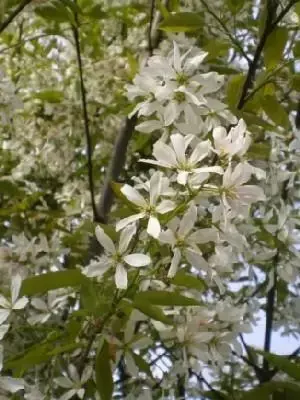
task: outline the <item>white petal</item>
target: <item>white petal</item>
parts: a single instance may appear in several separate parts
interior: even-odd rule
[[[0,325],[4,322],[5,322],[8,317],[10,314],[10,310],[4,309],[0,309]]]
[[[20,290],[22,282],[22,279],[20,275],[16,275],[12,278],[11,289],[11,294],[12,304],[15,302],[19,295]]]
[[[18,310],[22,309],[27,305],[28,301],[29,300],[25,297],[21,297],[23,298],[18,299],[13,305],[12,309],[14,310]]]
[[[135,128],[137,131],[145,133],[150,133],[154,131],[155,130],[161,129],[162,125],[162,124],[160,121],[156,120],[148,120],[137,125]]]
[[[54,379],[54,382],[59,386],[67,389],[72,387],[74,384],[74,382],[68,377],[62,376]]]
[[[162,231],[160,234],[158,239],[163,243],[170,244],[170,245],[174,245],[176,242],[176,238],[172,230],[170,229],[165,230],[167,231]]]
[[[141,195],[136,189],[129,185],[125,184],[121,189],[121,191],[128,200],[133,203],[140,207],[145,207],[147,204],[143,197]]]
[[[209,167],[205,167],[197,168],[192,171],[195,173],[216,173],[221,175],[225,172],[224,171],[221,166],[213,166]]]
[[[31,301],[31,305],[35,308],[42,311],[48,311],[48,309],[47,305],[42,299],[38,298],[33,298]]]
[[[125,229],[121,231],[119,243],[119,247],[118,249],[121,254],[123,254],[127,249],[129,245],[129,244],[136,232],[136,228],[134,224],[130,224],[132,225],[128,225]]]
[[[116,249],[114,244],[110,237],[108,236],[100,226],[97,226],[95,230],[96,237],[98,241],[103,247],[106,253],[110,254],[114,254],[116,253]]]
[[[198,244],[205,243],[212,241],[217,241],[218,239],[218,232],[216,229],[210,228],[202,228],[204,229],[199,229],[191,234],[189,237],[192,243],[193,242]]]
[[[68,400],[72,398],[76,393],[77,395],[77,389],[72,389],[68,391],[59,398],[59,400]]]
[[[205,158],[208,154],[210,150],[211,146],[211,144],[209,140],[201,142],[195,147],[189,159],[190,164],[192,164],[192,165],[199,162]]]
[[[237,188],[237,192],[240,199],[247,204],[257,201],[265,201],[266,199],[263,189],[258,186],[254,185],[245,185]]]
[[[82,270],[83,274],[87,276],[88,277],[101,277],[111,266],[111,261],[106,256],[98,261],[93,261],[86,267]]]
[[[145,217],[145,213],[143,212],[141,213],[135,214],[121,220],[117,222],[116,227],[116,231],[119,231],[126,227],[127,225],[132,224],[132,223],[137,221],[137,220]]]
[[[185,251],[187,261],[194,267],[200,270],[208,271],[209,267],[209,265],[205,259],[201,256],[201,254],[190,249],[187,249],[186,252]]]
[[[172,124],[176,119],[179,113],[179,110],[176,103],[174,101],[170,101],[168,105],[165,108],[164,112],[164,116],[165,126],[168,126]]]
[[[185,152],[185,141],[184,136],[183,136],[180,134],[174,134],[170,136],[170,139],[172,143],[174,150],[176,154],[176,157],[180,164],[181,163],[185,163],[186,159]]]
[[[22,390],[24,389],[25,381],[22,379],[9,377],[7,376],[5,377],[0,377],[0,385],[1,389],[5,390],[12,393],[16,393],[17,391]]]
[[[151,205],[155,205],[159,196],[161,192],[162,182],[162,173],[160,172],[156,172],[151,176],[150,181],[150,203]]]
[[[4,296],[0,294],[0,307],[5,308],[10,308],[11,304],[10,303]]]
[[[176,206],[174,202],[170,200],[163,200],[156,208],[156,212],[160,214],[164,214],[173,210],[175,207]]]
[[[0,325],[0,340],[2,340],[6,333],[7,333],[10,326],[9,324],[3,324],[5,325]],[[1,372],[1,368],[0,369]],[[0,366],[1,367],[1,364]]]
[[[145,266],[150,264],[151,260],[149,256],[139,253],[134,253],[124,256],[124,258],[123,258],[126,263],[134,267],[140,267]]]
[[[181,254],[180,250],[176,248],[174,251],[174,254],[172,259],[170,268],[168,272],[168,278],[170,278],[174,277],[178,269],[178,266],[181,259]]]
[[[174,45],[173,54],[173,64],[174,68],[178,74],[179,71],[180,73],[182,69],[181,67],[181,63],[180,52],[177,44],[174,40],[173,42],[173,47]]]
[[[161,164],[166,167],[175,167],[177,164],[176,154],[172,148],[164,143],[160,140],[154,144],[153,149],[153,155],[157,160]]]
[[[115,282],[118,289],[126,289],[128,284],[127,273],[127,272],[123,265],[122,264],[118,264],[116,268],[115,278]]]
[[[193,204],[192,204],[184,215],[180,223],[178,234],[183,237],[185,237],[191,230],[194,226],[197,219],[197,207]]]
[[[189,172],[185,171],[179,171],[177,177],[177,182],[182,185],[186,185],[189,174]]]
[[[160,233],[161,229],[159,221],[156,217],[152,216],[150,216],[148,223],[147,229],[147,233],[151,236],[155,238],[158,238]]]

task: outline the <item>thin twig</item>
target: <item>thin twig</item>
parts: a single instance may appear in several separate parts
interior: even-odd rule
[[[32,0],[23,0],[12,12],[7,18],[7,19],[0,23],[0,35],[10,24],[23,10]]]
[[[221,18],[209,7],[205,0],[200,0],[203,5],[211,16],[216,19],[216,21],[220,24],[223,29],[225,33],[230,39],[235,46],[246,60],[250,66],[251,60],[247,54],[244,50],[240,42],[233,36],[228,28]]]
[[[154,19],[155,7],[155,0],[151,0],[150,13],[149,21],[148,36],[148,50],[150,57],[153,53],[152,34],[153,23]]]
[[[274,270],[274,282],[272,287],[269,291],[267,295],[266,314],[266,323],[265,334],[264,347],[264,351],[269,352],[271,347],[271,341],[273,326],[274,312],[276,292],[276,280],[277,282],[276,270]],[[268,360],[264,357],[263,364],[263,368],[264,372],[268,374],[269,370],[269,364]],[[275,266],[277,265],[278,261],[278,252],[275,257],[274,262]]]
[[[254,82],[256,73],[263,50],[267,40],[271,33],[272,33],[279,23],[289,11],[293,5],[297,3],[300,0],[292,0],[279,14],[274,20],[274,15],[276,14],[277,6],[273,7],[275,3],[268,1],[267,6],[268,11],[264,30],[255,51],[254,57],[249,66],[249,67],[245,82],[242,89],[242,93],[238,104],[237,109],[241,110],[244,106],[247,100],[248,91],[253,87]]]
[[[86,91],[84,83],[83,72],[83,66],[81,52],[78,23],[78,17],[76,13],[74,13],[74,17],[76,22],[76,26],[72,26],[73,37],[74,37],[76,53],[78,66],[80,81],[81,97],[82,107],[82,111],[84,124],[84,128],[86,140],[86,148],[87,156],[89,188],[93,213],[93,217],[94,221],[98,221],[97,207],[95,201],[95,196],[93,176],[92,147],[92,143],[89,125],[89,121],[87,108]]]
[[[136,115],[130,119],[126,118],[120,130],[116,140],[113,154],[106,174],[101,197],[99,202],[97,211],[100,222],[107,223],[109,212],[113,203],[114,195],[111,185],[112,181],[118,180],[120,174],[125,164],[126,158],[127,148],[135,128],[137,120]],[[152,36],[152,49],[157,48],[162,38],[162,31],[155,31],[156,34],[154,38]],[[155,22],[155,26],[157,26],[161,17],[160,14]],[[94,256],[94,250],[89,253]],[[166,7],[168,4],[168,0],[166,2]]]

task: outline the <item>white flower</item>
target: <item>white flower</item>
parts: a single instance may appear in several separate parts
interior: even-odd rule
[[[223,176],[223,182],[221,190],[222,194],[222,203],[224,208],[225,218],[227,217],[231,218],[239,214],[239,213],[244,214],[245,212],[253,202],[260,201],[264,201],[266,198],[262,189],[262,188],[256,185],[245,185],[245,183],[249,181],[252,171],[247,164],[240,163],[233,169],[230,164]]]
[[[140,161],[176,170],[177,174],[177,182],[180,184],[185,185],[189,174],[193,173],[200,174],[205,174],[212,172],[222,174],[223,171],[221,167],[215,166],[198,168],[197,165],[209,154],[211,147],[210,141],[199,142],[194,149],[189,157],[186,156],[186,150],[188,146],[190,138],[182,136],[181,134],[172,134],[170,138],[172,146],[167,145],[161,141],[156,142],[153,149],[153,154],[156,160],[142,159]]]
[[[216,153],[220,155],[220,156],[227,155],[231,158],[235,155],[242,156],[246,153],[250,145],[251,141],[250,136],[246,130],[246,125],[243,119],[240,119],[237,125],[230,130],[228,134],[225,128],[220,126],[213,130],[214,146]]]
[[[13,378],[9,376],[0,376],[0,391],[3,390],[11,393],[15,393],[20,390],[23,390],[24,388],[25,383],[24,379],[14,378]],[[3,347],[4,346],[0,345],[0,372],[2,371],[3,365]]]
[[[83,399],[86,390],[82,387],[89,379],[92,375],[93,370],[91,366],[86,366],[81,376],[80,377],[74,365],[70,364],[68,368],[68,376],[64,376],[60,377],[54,379],[54,382],[59,386],[69,390],[60,397],[59,400],[66,400],[71,399],[75,394],[81,399]]]
[[[156,238],[158,237],[161,230],[160,223],[157,217],[158,214],[164,214],[174,209],[176,205],[170,200],[163,200],[159,203],[158,200],[163,191],[162,185],[163,181],[163,177],[160,172],[156,172],[150,177],[149,195],[149,199],[145,200],[136,189],[126,184],[122,187],[121,191],[126,197],[132,203],[139,209],[139,213],[123,219],[118,222],[115,229],[118,231],[130,224],[140,219],[148,218],[148,223],[147,230],[148,234]]]
[[[40,298],[34,298],[31,300],[31,304],[39,313],[34,314],[28,318],[28,322],[32,325],[38,323],[45,323],[53,314],[57,309],[63,306],[66,302],[68,296],[64,295],[65,296],[58,296],[58,291],[49,291],[47,295],[47,302]]]
[[[16,275],[12,278],[11,289],[11,298],[9,299],[6,298],[2,295],[0,295],[0,325],[4,323],[6,321],[10,314],[13,310],[18,310],[22,309],[27,305],[28,301],[27,297],[18,298],[21,287],[22,281],[22,279],[20,275]]]
[[[197,207],[192,203],[189,208],[180,221],[178,218],[173,219],[169,225],[170,227],[165,231],[161,232],[159,239],[162,243],[166,243],[172,246],[173,250],[173,255],[170,268],[168,274],[169,278],[173,277],[176,273],[183,254],[185,254],[188,260],[191,260],[191,254],[196,253],[197,260],[197,267],[199,264],[207,270],[209,266],[202,256],[197,244],[204,243],[217,240],[218,236],[217,230],[212,228],[203,229],[199,229],[195,231],[192,231],[197,220]]]
[[[115,278],[116,286],[120,289],[127,289],[127,271],[125,267],[126,264],[133,267],[142,267],[150,264],[151,260],[148,255],[137,253],[128,254],[128,248],[131,241],[136,232],[136,229],[134,225],[129,225],[121,232],[118,247],[115,246],[115,245],[109,236],[105,234],[104,230],[98,225],[95,232],[98,241],[103,247],[105,252],[105,256],[100,258],[98,261],[94,261],[84,269],[83,273],[89,277],[101,277],[105,271],[112,267],[115,268]]]

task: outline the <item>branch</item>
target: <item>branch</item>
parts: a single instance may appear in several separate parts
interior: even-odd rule
[[[93,174],[92,151],[92,142],[90,133],[89,122],[87,107],[86,93],[83,76],[83,66],[81,53],[78,23],[78,17],[76,13],[74,13],[75,21],[77,26],[72,26],[72,30],[75,43],[76,54],[80,80],[81,97],[82,107],[82,112],[84,124],[84,129],[86,140],[86,149],[87,155],[88,173],[89,187],[94,220],[98,222],[97,206],[96,208],[94,189]]]
[[[0,35],[9,25],[23,10],[32,0],[23,0],[12,12],[7,18],[7,19],[0,23]]]
[[[247,54],[244,50],[240,42],[233,36],[228,28],[221,18],[211,9],[209,7],[205,0],[200,0],[203,5],[211,16],[216,19],[216,21],[220,24],[223,29],[225,33],[230,39],[235,46],[243,56],[249,64],[250,66],[251,60]]]
[[[275,301],[276,291],[276,283],[277,279],[276,272],[274,269],[274,283],[272,287],[269,291],[267,295],[266,314],[266,325],[265,332],[264,351],[269,352],[271,347],[271,339],[273,326],[274,312]],[[269,373],[269,365],[268,361],[264,357],[263,364],[263,369],[265,373]],[[278,252],[274,260],[275,265],[277,265],[278,261]]]
[[[293,0],[280,12],[278,16],[274,19],[277,9],[277,4],[271,0],[268,0],[267,5],[267,17],[264,30],[261,37],[256,49],[253,60],[250,63],[247,76],[244,84],[242,89],[242,93],[237,107],[238,111],[242,109],[248,99],[247,96],[248,92],[253,86],[256,73],[263,50],[267,40],[269,36],[274,30],[278,24],[290,10],[294,4],[295,4],[300,0]]]
[[[151,0],[150,15],[149,25],[148,34],[148,50],[150,57],[153,53],[152,34],[153,24],[155,9],[155,0]]]
[[[97,210],[98,217],[99,222],[107,223],[108,219],[108,215],[114,199],[114,194],[111,187],[111,182],[117,180],[125,164],[126,158],[127,148],[135,128],[137,120],[136,115],[130,119],[127,117],[120,130],[116,141],[112,158],[108,169],[106,175],[102,192],[102,195],[99,202]],[[157,48],[162,38],[162,31],[158,31],[153,39],[151,34],[151,45],[148,44],[148,48]],[[160,18],[160,14],[154,24],[158,25]],[[167,0],[165,5],[169,4]],[[152,56],[150,52],[148,56]]]

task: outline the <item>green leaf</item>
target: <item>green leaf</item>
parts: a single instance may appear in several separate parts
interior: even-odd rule
[[[210,41],[203,47],[203,50],[209,53],[205,60],[208,61],[213,60],[221,56],[226,56],[230,47],[229,43],[221,40],[216,40],[214,39]]]
[[[140,371],[145,373],[149,376],[152,377],[152,374],[151,369],[148,362],[145,361],[142,356],[133,352],[131,352],[131,354],[136,364]]]
[[[54,1],[53,3],[49,5],[45,5],[38,7],[35,8],[35,13],[39,16],[47,20],[53,21],[59,23],[67,22],[71,22],[75,25],[74,17],[73,13],[63,4],[59,1]]]
[[[97,4],[92,7],[92,8],[85,12],[83,13],[90,18],[92,18],[98,20],[104,19],[108,17],[108,14],[104,11],[103,10],[102,6],[99,4]]]
[[[247,154],[249,158],[254,159],[265,160],[269,160],[270,155],[271,151],[271,147],[270,143],[265,143],[259,142],[261,143],[253,143],[250,147]]]
[[[113,389],[113,380],[111,367],[110,363],[109,344],[105,339],[100,345],[97,353],[95,365],[96,379],[96,385],[98,393],[100,394],[101,400],[108,400],[112,399]]]
[[[243,86],[246,78],[244,74],[238,74],[231,77],[228,82],[227,89],[227,102],[230,108],[234,110],[235,110],[238,104],[239,100],[241,96]]]
[[[21,291],[21,295],[31,296],[39,293],[43,293],[52,290],[60,288],[69,287],[73,287],[81,285],[87,278],[77,269],[72,269],[65,271],[51,272],[44,274],[32,277],[25,279],[22,283]]]
[[[199,30],[202,28],[203,20],[201,14],[192,12],[180,12],[171,14],[167,17],[164,20],[160,25],[159,29],[170,32],[191,32]]]
[[[279,125],[283,127],[288,128],[290,124],[289,122],[289,118],[287,113],[283,106],[279,103],[275,96],[273,96],[267,95],[262,98],[262,106],[264,111],[267,115],[275,124],[275,125]]]
[[[1,195],[5,195],[12,196],[17,195],[20,191],[18,185],[11,181],[7,179],[0,179],[0,191]]]
[[[39,99],[43,101],[45,101],[49,103],[59,103],[63,100],[64,96],[63,92],[62,91],[52,90],[44,90],[36,93],[34,93],[33,98]]]
[[[286,391],[300,393],[300,385],[296,383],[292,382],[282,381],[273,381],[264,383],[255,388],[244,393],[240,398],[242,400],[270,400],[270,395],[276,393],[281,392],[281,394],[286,393]],[[289,396],[285,398],[290,398]]]
[[[264,49],[264,60],[267,70],[273,69],[278,66],[278,65],[282,59],[284,49],[288,39],[288,30],[284,27],[277,27],[269,36],[266,42]]]
[[[135,301],[140,302],[145,302],[151,304],[165,306],[196,306],[202,304],[195,299],[184,296],[175,292],[163,291],[156,291],[148,290],[150,291],[139,292],[135,297]]]
[[[173,324],[172,320],[167,317],[160,308],[153,305],[145,302],[143,301],[137,301],[135,300],[133,304],[134,307],[152,319],[157,320],[167,325],[173,325]]]
[[[199,291],[202,292],[206,287],[206,286],[203,280],[193,275],[187,273],[183,271],[179,271],[171,280],[171,283],[178,286],[182,286],[190,289],[194,289]]]
[[[289,360],[288,356],[278,355],[259,350],[256,350],[257,353],[262,354],[267,361],[273,366],[284,372],[291,377],[300,382],[300,365],[295,363],[290,360]]]
[[[294,57],[295,59],[299,59],[300,57],[300,41],[296,41],[294,45],[293,50]]]
[[[244,6],[245,2],[245,0],[227,0],[227,5],[229,9],[233,14],[237,14]]]

